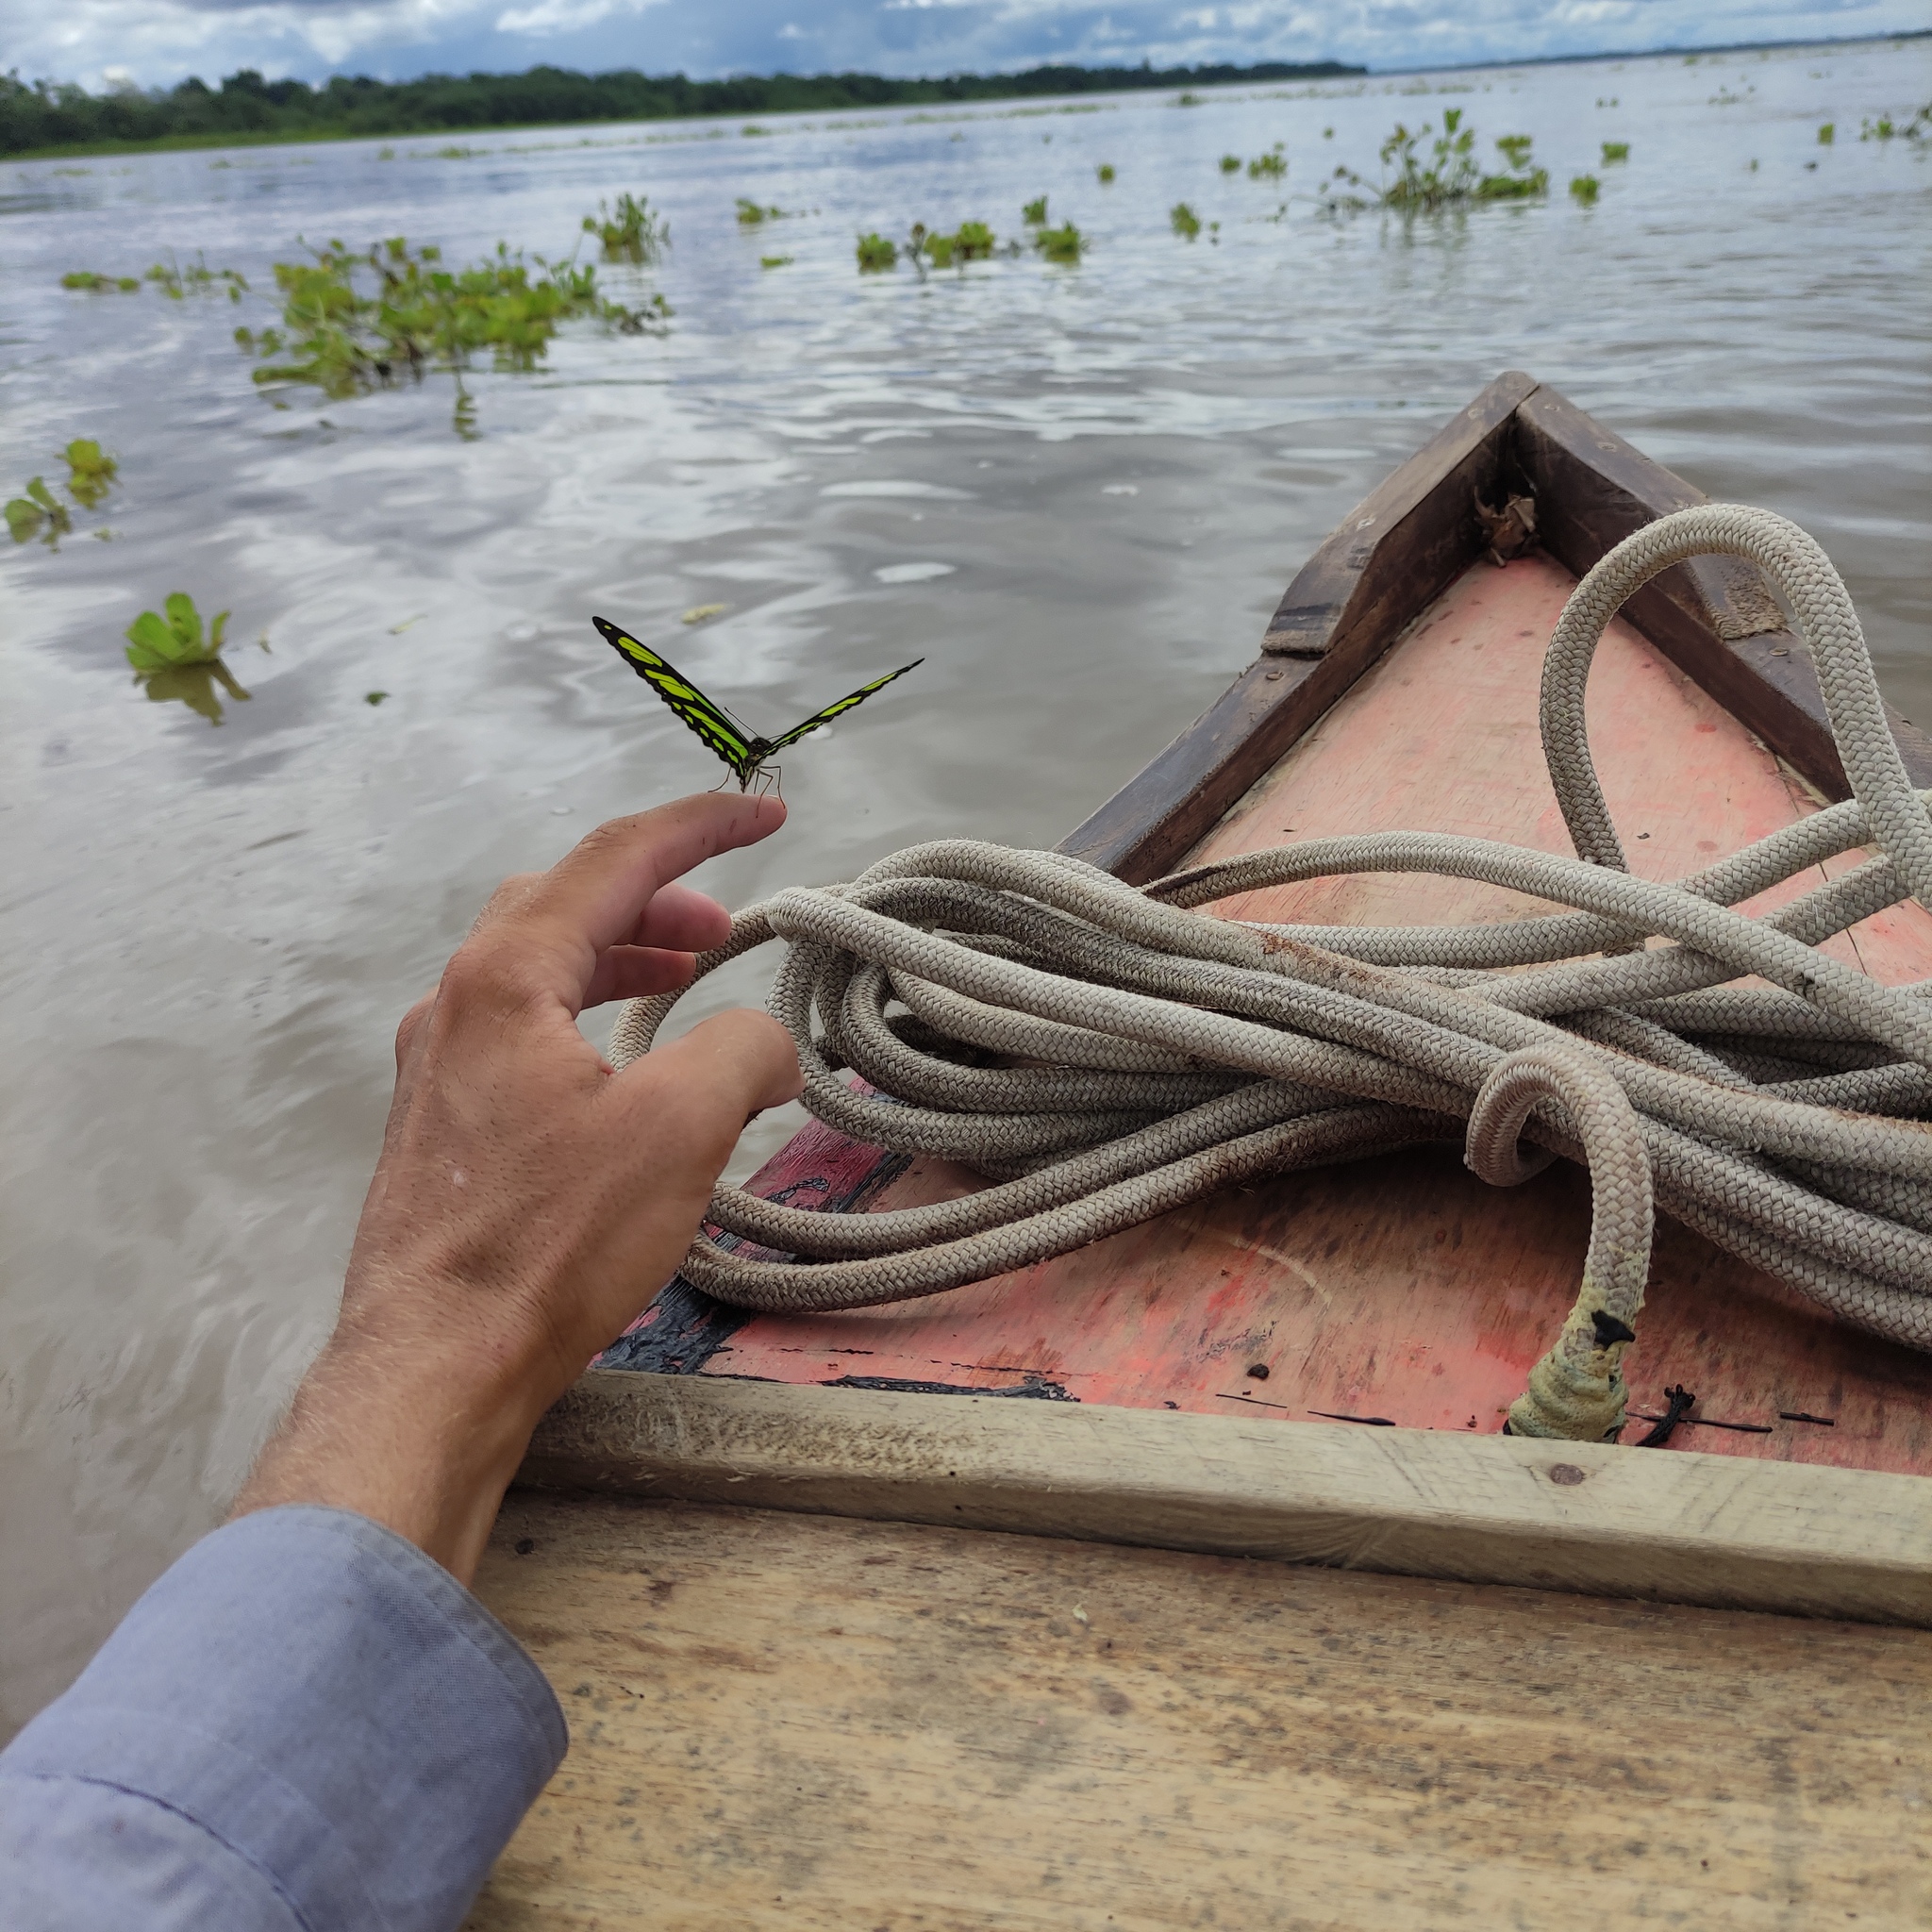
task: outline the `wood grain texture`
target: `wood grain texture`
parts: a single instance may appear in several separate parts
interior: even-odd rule
[[[1508,371],[1356,508],[1290,585],[1262,641],[1263,657],[1205,714],[1061,844],[1061,848],[1138,884],[1164,873],[1399,635],[1403,627],[1460,573],[1483,545],[1474,500],[1499,501],[1514,411],[1537,388],[1534,377]]]
[[[1303,1932],[1667,1925],[1727,1932],[1922,1927],[1932,1919],[1932,1752],[1921,1716],[1932,1697],[1932,1639],[1923,1633],[1574,1598],[1031,1539],[739,1510],[511,1496],[477,1586],[551,1676],[573,1727],[571,1755],[511,1843],[469,1919],[469,1932],[1165,1932],[1184,1926]]]
[[[1784,628],[1783,614],[1757,568],[1740,559],[1702,558],[1665,573],[1630,599],[1626,612],[1644,637],[1832,800],[1849,796],[1813,666],[1802,644]],[[1615,542],[1669,511],[1705,501],[1703,494],[1587,415],[1558,391],[1542,385],[1519,407],[1513,424],[1515,458],[1536,495],[1539,541],[1579,577]],[[1932,739],[1890,710],[1893,732],[1915,785],[1932,788]]]
[[[592,1371],[541,1424],[518,1480],[523,1484],[1022,1532],[1598,1594],[1932,1625],[1932,1486],[1918,1478],[1821,1467],[1792,1468],[1695,1454],[1641,1455],[1610,1447],[1389,1428],[1339,1428],[1264,1418],[830,1389]]]

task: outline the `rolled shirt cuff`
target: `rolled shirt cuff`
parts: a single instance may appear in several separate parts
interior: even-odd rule
[[[303,1932],[445,1932],[458,1924],[496,1857],[563,1757],[568,1732],[549,1684],[509,1633],[446,1571],[396,1533],[348,1511],[293,1505],[241,1517],[192,1546],[142,1598],[73,1687],[0,1753],[0,1865],[75,1908],[45,1924],[92,1926],[87,1897],[99,1891],[103,1924],[254,1926],[218,1900],[278,1899]],[[123,1876],[140,1889],[116,1890],[116,1845],[134,1853]],[[30,1841],[7,1825],[8,1786]],[[176,1896],[166,1904],[144,1890],[156,1882]],[[77,1860],[63,1870],[62,1843],[72,1844]],[[109,1837],[83,1827],[91,1811]]]

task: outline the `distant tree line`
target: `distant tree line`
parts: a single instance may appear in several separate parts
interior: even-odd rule
[[[858,73],[693,81],[681,75],[653,77],[629,69],[591,75],[542,65],[521,75],[427,75],[400,84],[338,75],[314,89],[298,79],[267,80],[254,69],[240,70],[213,88],[193,76],[166,91],[124,88],[94,95],[74,83],[23,82],[17,73],[0,78],[0,153],[110,143],[389,135],[510,126],[858,108],[1341,76],[1366,70],[1327,61],[1165,68],[1041,66],[1020,74],[902,80]]]

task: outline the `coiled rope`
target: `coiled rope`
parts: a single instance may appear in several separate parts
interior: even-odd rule
[[[1444,833],[1403,832],[1316,840],[1208,865],[1136,890],[1072,857],[955,840],[909,847],[843,886],[790,890],[735,917],[729,942],[699,958],[699,975],[774,938],[789,945],[768,1004],[797,1042],[808,1110],[858,1142],[964,1162],[994,1180],[982,1191],[931,1206],[848,1215],[814,1213],[723,1187],[709,1217],[726,1234],[799,1260],[752,1258],[701,1233],[683,1265],[686,1278],[721,1301],[771,1313],[852,1308],[938,1293],[1070,1251],[1234,1183],[1431,1141],[1460,1140],[1477,1174],[1508,1186],[1558,1154],[1589,1166],[1594,1211],[1580,1295],[1508,1419],[1515,1433],[1602,1441],[1623,1426],[1626,1393],[1622,1368],[1646,1289],[1655,1206],[1864,1329],[1932,1349],[1932,1006],[1922,988],[1884,988],[1817,949],[1824,939],[1909,895],[1932,908],[1932,823],[1898,756],[1850,597],[1807,534],[1764,509],[1712,504],[1663,517],[1607,552],[1571,596],[1544,658],[1541,741],[1577,858]],[[1665,569],[1704,553],[1752,558],[1781,591],[1814,661],[1852,796],[1672,885],[1633,878],[1598,784],[1585,730],[1584,686],[1602,631],[1630,594]],[[1574,909],[1505,924],[1383,928],[1235,923],[1188,909],[1271,885],[1367,872],[1424,872],[1485,881]],[[1825,858],[1871,843],[1880,855],[1759,918],[1732,908]],[[611,1044],[618,1066],[644,1052],[680,994],[629,1003]]]

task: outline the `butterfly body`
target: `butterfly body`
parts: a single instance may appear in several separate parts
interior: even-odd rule
[[[600,616],[592,618],[597,630],[627,664],[729,769],[744,791],[758,779],[775,780],[777,768],[769,762],[775,754],[833,720],[922,662],[923,658],[876,679],[839,700],[774,740],[748,732],[727,710],[708,697],[655,650]]]

